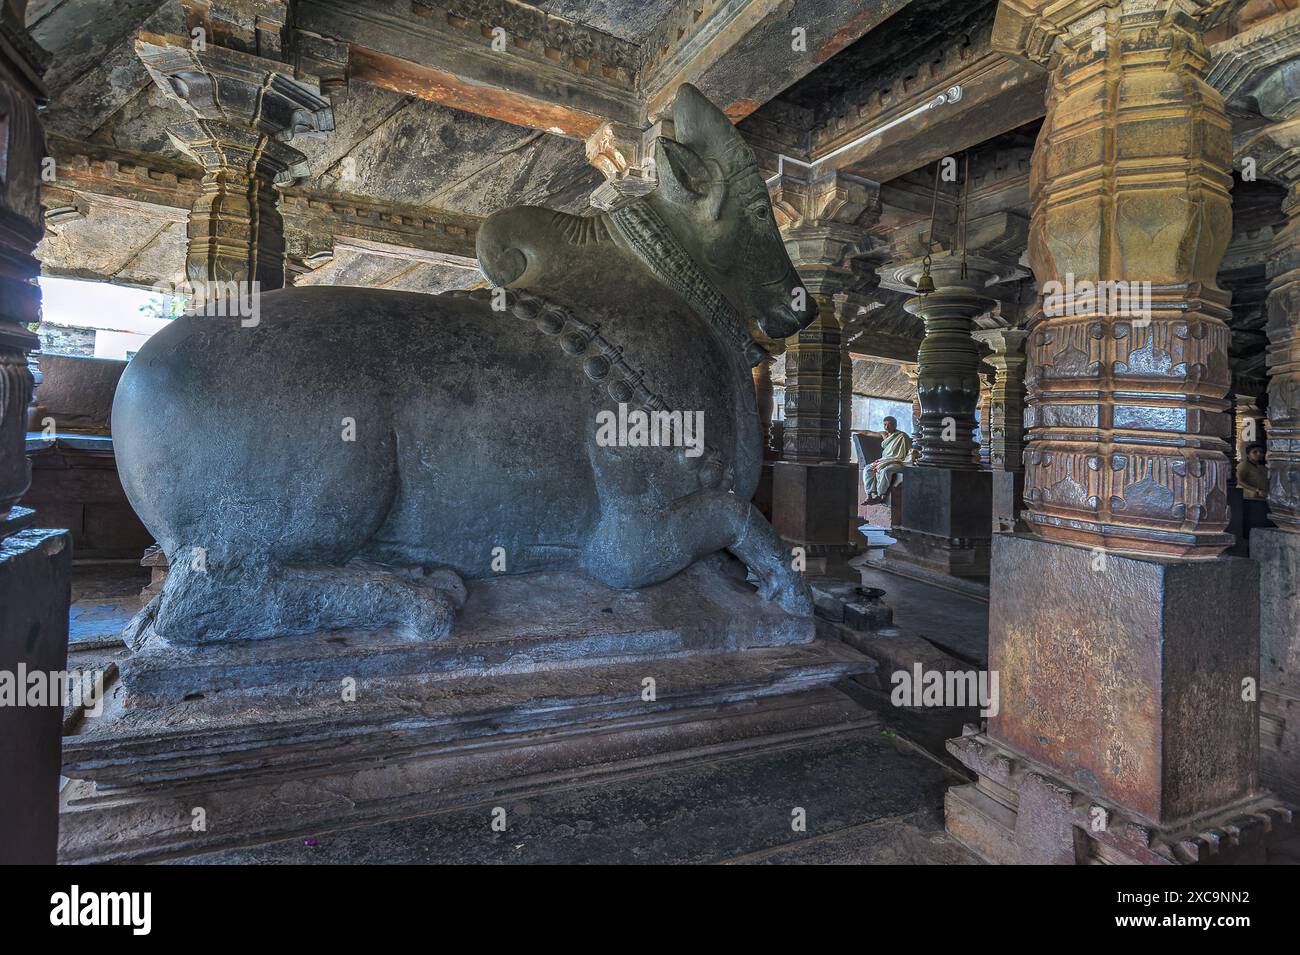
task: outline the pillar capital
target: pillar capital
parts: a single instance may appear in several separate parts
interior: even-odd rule
[[[1099,52],[1121,28],[1138,40],[1136,34],[1155,30],[1200,33],[1231,12],[1232,5],[1217,0],[1054,0],[1001,0],[996,15],[992,37],[993,47],[1016,60],[1052,69],[1083,51]]]
[[[605,211],[612,211],[655,189],[658,182],[654,160],[656,140],[660,137],[674,138],[672,118],[665,117],[643,129],[612,121],[604,123],[585,140],[585,151],[588,162],[603,174],[605,181],[593,191],[590,202],[593,207]]]
[[[334,128],[331,107],[314,86],[295,78],[286,63],[240,50],[178,36],[142,33],[134,47],[156,85],[183,111],[185,118],[167,129],[172,142],[204,167],[202,190],[189,218],[186,275],[192,287],[203,290],[211,283],[255,283],[263,290],[280,289],[286,282],[284,229],[274,186],[290,182],[306,173],[305,156],[288,144],[297,136],[320,136]]]
[[[295,78],[288,64],[209,43],[197,48],[192,40],[180,36],[143,33],[136,39],[135,49],[157,87],[197,119],[250,130],[284,143],[300,135],[322,134],[333,129],[333,116],[329,102],[320,96],[317,87]]]

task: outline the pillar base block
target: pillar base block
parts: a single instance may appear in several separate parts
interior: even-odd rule
[[[1253,528],[1249,540],[1251,557],[1260,566],[1261,700],[1261,775],[1265,782],[1287,798],[1300,803],[1300,587],[1300,534],[1273,528]]]
[[[1020,516],[1023,508],[1024,473],[1019,471],[992,471],[992,515],[994,527],[1000,532],[1027,531],[1028,527]]]
[[[1092,796],[970,727],[967,734],[947,742],[947,750],[978,777],[978,782],[950,788],[944,797],[947,832],[988,861],[997,864],[1145,864],[1150,865],[1263,864],[1272,846],[1296,834],[1294,810],[1269,793],[1254,794],[1179,823],[1158,826],[1133,815],[1114,803]]]
[[[772,464],[772,525],[784,540],[803,546],[814,545],[842,546],[856,553],[856,542],[850,539],[850,522],[857,511],[858,478],[856,465],[849,464],[778,461]]]
[[[0,515],[0,671],[48,674],[66,670],[72,550],[70,534],[62,529],[19,529],[34,516],[32,510],[16,508],[7,515]],[[0,705],[0,864],[54,864],[57,844],[63,705]],[[24,684],[17,691],[27,692]]]
[[[929,467],[909,467],[902,473],[902,526],[890,531],[898,543],[887,548],[879,566],[887,570],[894,564],[916,567],[931,573],[979,581],[987,580],[989,573],[989,551],[992,534],[992,472],[973,470],[958,471]]]
[[[1230,557],[1207,561],[1123,557],[1021,535],[994,535],[988,666],[999,675],[999,709],[988,721],[988,738],[1083,792],[1161,830],[1242,802],[1259,793],[1259,600],[1258,567],[1253,561]]]

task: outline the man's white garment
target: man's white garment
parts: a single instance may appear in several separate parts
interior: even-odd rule
[[[864,471],[864,481],[869,496],[883,498],[887,495],[893,477],[903,469],[911,453],[911,438],[899,429],[886,434],[882,442],[882,456],[875,464],[874,470],[868,469]]]

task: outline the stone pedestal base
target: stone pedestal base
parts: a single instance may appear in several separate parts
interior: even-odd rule
[[[69,534],[61,530],[16,528],[33,513],[25,508],[14,508],[8,518],[0,518],[0,671],[17,676],[20,665],[28,675],[60,672],[66,670],[72,549]],[[49,705],[0,705],[0,864],[53,864],[58,831],[58,806],[63,716],[62,698]],[[18,693],[26,693],[27,684],[17,686]],[[15,532],[5,537],[7,527]]]
[[[1258,568],[1252,561],[1229,557],[1208,561],[1120,557],[1021,535],[996,535],[993,547],[989,667],[999,674],[998,712],[989,719],[987,736],[954,741],[949,750],[981,777],[978,785],[953,792],[948,803],[952,831],[989,857],[1010,861],[1088,862],[1089,839],[1137,861],[1202,861],[1203,850],[1182,843],[1200,832],[1234,826],[1242,832],[1220,841],[1240,841],[1244,860],[1249,862],[1255,833],[1268,832],[1277,820],[1262,809],[1276,804],[1259,791],[1258,622]],[[1100,833],[1079,826],[1097,814],[1111,820]],[[1267,820],[1239,824],[1231,820],[1263,813]]]
[[[315,637],[149,654],[124,664],[122,679],[110,689],[102,717],[81,721],[65,742],[64,774],[76,781],[67,792],[60,833],[60,860],[67,862],[152,861],[394,819],[522,794],[554,782],[643,770],[656,763],[711,758],[872,719],[835,686],[871,668],[871,662],[840,642],[817,639],[814,619],[787,617],[742,582],[700,564],[661,585],[631,592],[609,590],[571,574],[549,573],[474,582],[453,634],[440,642],[401,641],[383,633],[324,633]],[[194,826],[196,807],[204,809],[201,829]]]
[[[1005,533],[1028,530],[1020,519],[1023,498],[1024,472],[992,471],[992,506],[993,530]]]
[[[1300,802],[1300,535],[1274,528],[1255,528],[1250,533],[1250,554],[1260,567],[1260,607],[1261,759],[1261,773],[1265,784],[1292,802]]]
[[[908,565],[936,574],[978,580],[988,579],[989,571],[989,546],[992,535],[992,473],[987,471],[957,471],[928,467],[911,467],[903,475],[901,525],[890,532],[899,542],[886,550],[881,564],[883,568],[905,573]]]
[[[857,514],[859,489],[857,466],[852,464],[808,464],[784,461],[773,462],[773,525],[783,540],[800,545],[850,546],[856,544],[850,538],[850,520]]]
[[[1000,710],[989,722],[989,737],[1083,790],[1109,800],[1134,816],[1160,826],[1205,814],[1255,795],[1258,785],[1258,569],[1252,561],[1229,557],[1208,561],[1124,557],[1020,535],[997,535],[994,540],[989,635],[989,666],[1000,673]]]
[[[1162,828],[1132,815],[1114,802],[1091,795],[969,727],[967,735],[948,741],[948,752],[978,775],[978,782],[949,789],[944,799],[947,831],[986,860],[998,864],[1263,864],[1272,845],[1295,834],[1294,811],[1266,793],[1245,797],[1213,811]]]

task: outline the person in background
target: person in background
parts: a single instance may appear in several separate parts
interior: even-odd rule
[[[889,492],[893,477],[900,472],[910,459],[912,444],[910,437],[898,429],[896,419],[892,416],[883,418],[882,454],[879,459],[870,463],[864,470],[864,482],[867,493],[865,504],[874,505],[883,503]]]
[[[1268,473],[1265,463],[1265,450],[1263,445],[1257,443],[1249,446],[1246,451],[1245,459],[1238,464],[1236,472],[1237,482],[1242,491],[1244,498],[1250,500],[1263,500],[1268,498]]]

